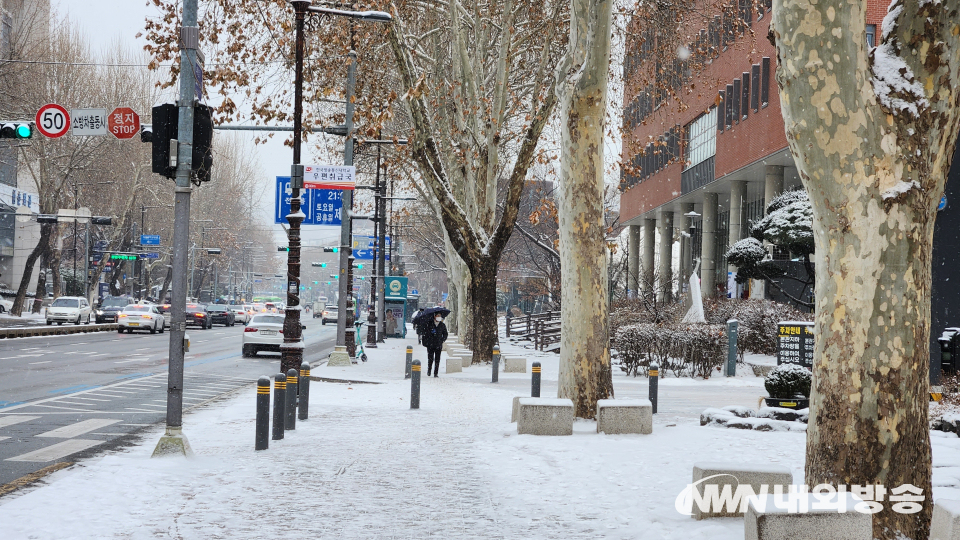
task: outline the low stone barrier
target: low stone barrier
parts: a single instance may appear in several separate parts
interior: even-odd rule
[[[504,372],[511,373],[526,373],[527,358],[508,356],[504,358]]]
[[[25,337],[44,336],[65,335],[81,333],[101,332],[108,331],[117,331],[118,325],[114,323],[110,324],[93,324],[83,325],[30,327],[20,327],[0,329],[0,339],[7,339]]]
[[[934,507],[929,540],[960,540],[960,500],[938,499],[935,503]]]
[[[446,373],[457,373],[462,372],[462,360],[458,357],[448,357],[446,360]]]
[[[789,487],[793,482],[792,472],[786,466],[772,465],[757,465],[741,463],[717,462],[699,462],[694,464],[692,478],[695,488],[702,497],[707,486],[715,486],[720,494],[726,485],[735,493],[740,485],[751,486],[753,494],[760,495],[762,485],[767,486],[768,492],[772,494],[775,486],[783,486],[783,493],[789,493]],[[710,507],[703,511],[695,501],[692,509],[694,519],[699,520],[706,518],[743,516],[740,505],[730,513],[726,507],[716,508]]]
[[[649,434],[653,432],[652,420],[653,416],[652,409],[652,402],[648,399],[634,399],[624,400],[604,399],[597,402],[597,433],[602,432],[608,434]]]
[[[872,528],[872,515],[853,510],[860,500],[850,493],[841,493],[830,496],[810,494],[792,495],[799,498],[796,506],[806,505],[803,512],[792,512],[783,501],[791,496],[778,497],[773,494],[750,502],[744,520],[744,540],[792,540],[809,538],[813,539],[828,538],[832,540],[870,540],[874,538]],[[775,499],[781,499],[780,507],[775,505]]]
[[[574,418],[573,402],[569,399],[547,398],[519,398],[517,421],[518,434],[526,434],[551,436],[572,435],[572,430]]]

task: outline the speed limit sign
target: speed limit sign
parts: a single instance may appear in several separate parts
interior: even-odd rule
[[[58,138],[66,134],[70,127],[70,119],[69,114],[65,108],[57,104],[46,104],[40,108],[36,116],[36,126],[39,132],[45,136],[51,138]]]

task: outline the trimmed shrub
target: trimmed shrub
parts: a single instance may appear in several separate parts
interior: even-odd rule
[[[806,398],[809,398],[811,386],[812,375],[810,371],[800,365],[794,364],[781,364],[772,370],[768,376],[764,379],[764,385],[771,398],[791,398],[801,395]]]

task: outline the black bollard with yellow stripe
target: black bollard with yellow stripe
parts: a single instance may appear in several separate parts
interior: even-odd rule
[[[411,370],[412,364],[413,350],[412,346],[406,346],[405,371],[405,378],[411,378]]]
[[[255,450],[268,450],[269,440],[270,381],[269,377],[263,376],[259,378],[257,387],[256,422]]]
[[[298,377],[298,371],[293,368],[288,370],[286,378],[287,382],[284,427],[285,430],[296,430],[296,411],[298,394],[297,391],[298,387],[297,383]]]
[[[299,420],[303,421],[308,419],[309,396],[310,382],[310,364],[306,362],[303,362],[300,369],[299,380],[299,391],[298,414]]]
[[[284,437],[284,415],[286,403],[285,399],[286,377],[283,373],[275,375],[273,412],[273,421],[272,440],[282,440]]]
[[[421,364],[419,360],[413,360],[411,368],[411,409],[419,409],[420,399]]]
[[[658,385],[659,375],[659,366],[655,363],[650,364],[648,369],[649,383],[649,399],[652,405],[652,413],[657,414]]]
[[[498,376],[500,360],[500,350],[499,346],[494,346],[492,353],[492,382],[497,384],[498,380]]]
[[[534,362],[532,365],[532,374],[531,397],[537,398],[541,397],[541,362]]]

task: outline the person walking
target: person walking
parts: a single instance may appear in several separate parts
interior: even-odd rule
[[[422,344],[422,337],[424,326],[430,321],[421,319],[421,316],[425,308],[420,308],[414,316],[412,320],[414,321],[414,326],[418,339],[418,344]]]
[[[432,321],[429,320],[422,324],[423,328],[422,343],[427,349],[428,353],[428,371],[427,376],[429,377],[432,369],[434,377],[438,377],[439,367],[439,363],[443,344],[448,336],[447,328],[440,313],[436,313]]]

